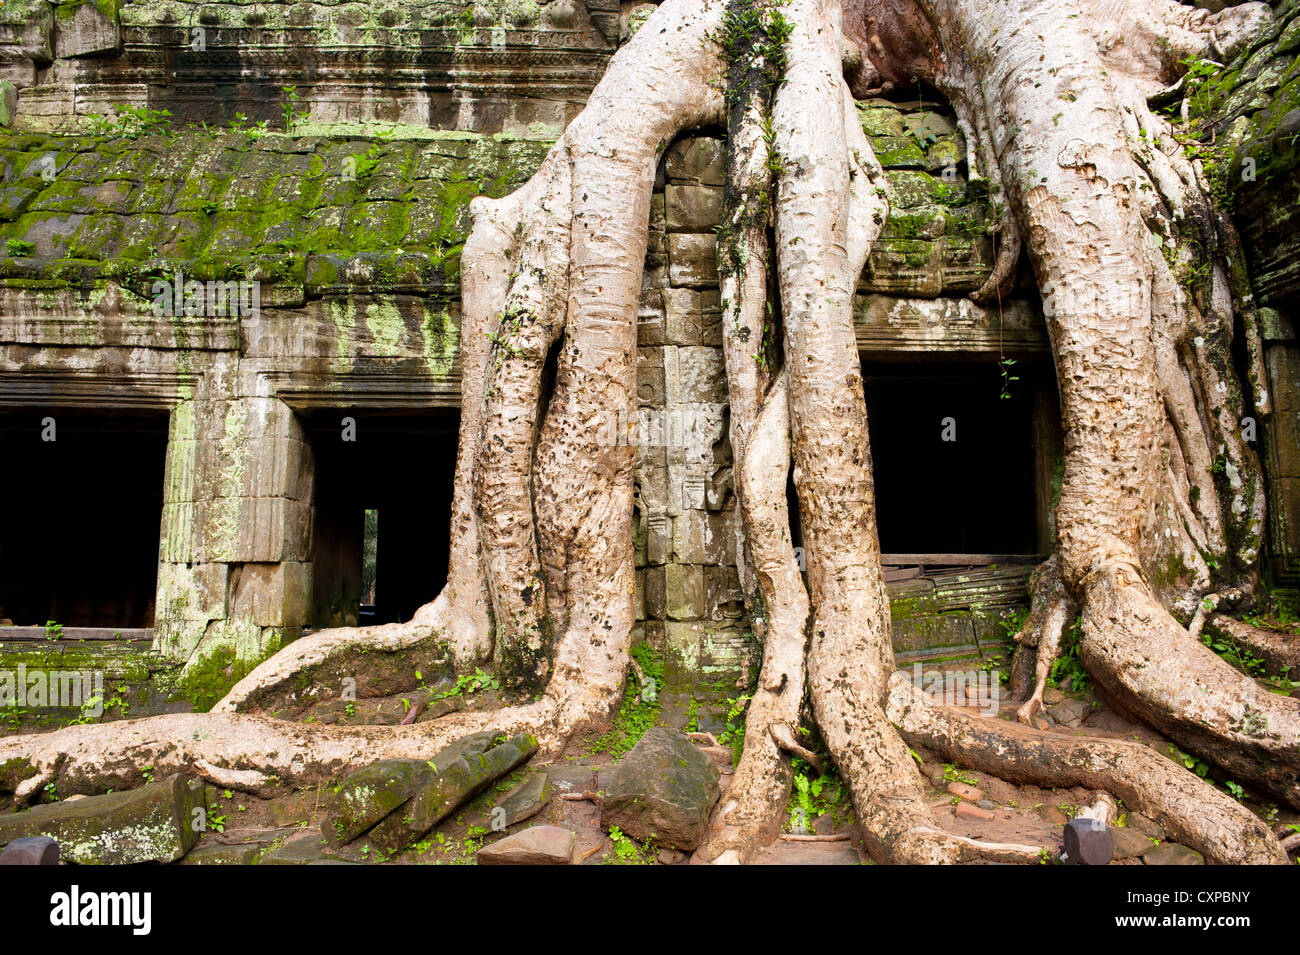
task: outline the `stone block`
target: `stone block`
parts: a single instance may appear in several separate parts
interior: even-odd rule
[[[646,620],[646,574],[644,568],[635,570],[634,579],[634,620]]]
[[[201,829],[195,827],[196,810],[205,810],[205,785],[192,777],[178,774],[136,789],[34,806],[30,811],[0,816],[0,843],[9,843],[18,838],[45,835],[57,841],[63,859],[80,864],[132,864],[148,862],[172,862],[184,856],[197,842]]]
[[[713,621],[731,621],[740,620],[744,615],[744,601],[737,570],[734,566],[705,566],[705,585],[706,617]]]
[[[667,236],[668,272],[670,285],[677,287],[703,287],[716,286],[718,281],[716,258],[716,238],[713,234],[687,233],[672,233]]]
[[[702,343],[703,327],[703,317],[701,307],[701,292],[687,288],[670,288],[663,290],[664,322],[664,342],[670,345],[698,345]]]
[[[673,561],[678,564],[707,564],[706,545],[709,530],[706,512],[692,509],[685,511],[673,519]]]
[[[702,841],[710,812],[720,793],[718,768],[683,733],[653,726],[616,766],[607,785],[601,804],[601,827],[607,830],[615,826],[635,841],[653,840],[660,847],[692,850]]]
[[[555,826],[534,826],[483,847],[476,854],[476,862],[480,865],[577,865],[581,863],[576,834],[571,830]]]
[[[664,290],[659,288],[647,288],[642,291],[638,307],[638,346],[655,346],[664,344],[665,322]]]
[[[59,58],[71,58],[117,52],[122,46],[119,18],[115,11],[111,13],[103,11],[94,3],[86,2],[74,8],[70,18],[56,17],[55,52]]]
[[[1290,412],[1280,412],[1275,414],[1271,423],[1266,426],[1275,464],[1275,476],[1292,478],[1300,477],[1300,413]]]
[[[663,620],[665,616],[666,604],[666,569],[662,566],[651,566],[644,570],[645,591],[644,612],[643,620]]]
[[[671,531],[670,520],[666,514],[650,514],[647,519],[647,563],[652,566],[663,565],[667,563],[670,546],[670,539]]]
[[[664,196],[667,232],[711,232],[722,221],[722,187],[693,184],[678,184],[670,182],[666,187]]]
[[[726,169],[725,147],[722,140],[710,137],[696,137],[688,139],[679,139],[671,145],[665,158],[664,171],[668,180],[693,181],[703,185],[720,186],[725,185]]]
[[[655,407],[662,408],[666,401],[666,386],[664,360],[664,349],[656,347],[642,347],[638,349],[637,364],[637,400],[640,407]]]
[[[231,617],[248,619],[261,627],[300,627],[308,624],[311,604],[312,564],[308,562],[287,561],[273,564],[248,563],[235,568],[231,575],[232,592],[229,613]]]
[[[35,836],[15,839],[0,851],[0,866],[9,865],[59,865],[59,846],[55,840],[47,836]]]
[[[672,620],[697,620],[703,618],[705,614],[703,568],[697,565],[668,564],[665,569],[665,616]]]
[[[659,465],[639,460],[636,476],[637,495],[640,503],[647,513],[664,513],[667,503],[668,488],[667,484],[668,474],[666,465]]]
[[[222,557],[232,562],[256,562],[305,561],[309,559],[312,535],[313,510],[310,504],[281,498],[259,498],[237,499],[239,517],[237,534],[230,557]]]
[[[674,401],[699,403],[724,404],[727,400],[725,365],[722,349],[702,346],[685,346],[678,349],[677,392],[671,396]]]
[[[701,324],[701,335],[700,344],[720,348],[723,344],[723,319],[720,301],[720,292],[716,289],[705,289],[700,292]]]

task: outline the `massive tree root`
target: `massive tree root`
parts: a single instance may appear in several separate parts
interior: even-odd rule
[[[52,781],[63,794],[134,785],[141,772],[193,768],[226,785],[258,791],[319,781],[381,757],[430,754],[454,737],[483,728],[533,732],[552,754],[579,731],[607,719],[621,695],[634,623],[632,541],[636,326],[652,182],[661,153],[679,132],[726,120],[730,134],[726,221],[718,239],[733,452],[737,463],[741,580],[764,657],[748,716],[743,756],[699,855],[704,861],[743,861],[775,835],[790,788],[790,756],[805,700],[849,789],[869,854],[888,862],[1037,861],[1037,847],[987,845],[943,832],[926,806],[909,742],[1008,779],[1102,789],[1147,812],[1216,862],[1285,862],[1275,838],[1244,809],[1175,764],[1133,744],[1059,738],[928,704],[894,671],[888,599],[882,580],[863,386],[852,322],[853,289],[888,212],[881,176],[850,96],[923,81],[948,93],[967,139],[969,175],[986,179],[1004,207],[998,263],[977,298],[1000,296],[1026,249],[1040,285],[1054,348],[1067,442],[1055,554],[1039,572],[1019,669],[1034,685],[1021,719],[1032,718],[1067,621],[1082,613],[1082,659],[1112,701],[1242,780],[1300,806],[1300,712],[1295,701],[1259,692],[1182,627],[1206,594],[1253,588],[1264,507],[1258,464],[1237,428],[1247,402],[1229,351],[1236,321],[1252,308],[1230,225],[1209,200],[1204,170],[1184,157],[1171,122],[1152,113],[1146,99],[1172,83],[1182,58],[1229,48],[1265,14],[1253,3],[1214,16],[1165,0],[1107,4],[1108,16],[1072,0],[915,0],[855,0],[845,10],[827,0],[667,0],[641,27],[530,182],[507,199],[475,201],[475,227],[464,252],[463,404],[447,588],[408,625],[321,633],[286,648],[239,683],[212,714],[158,717],[0,740],[0,791],[23,803]],[[367,663],[370,654],[456,670],[490,663],[519,704],[398,728],[303,726],[260,713],[295,713]],[[794,558],[784,489],[792,467],[808,558],[806,582]],[[1267,414],[1254,340],[1246,341],[1255,413]],[[768,321],[768,285],[775,279],[780,310]]]

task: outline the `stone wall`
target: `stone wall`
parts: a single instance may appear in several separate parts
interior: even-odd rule
[[[69,3],[21,0],[0,10],[1,111],[0,129],[0,409],[14,412],[133,407],[165,410],[170,417],[153,641],[159,658],[233,676],[300,634],[312,621],[317,462],[304,417],[320,409],[409,410],[459,407],[459,256],[473,196],[505,194],[526,180],[649,4],[401,4],[382,9],[357,4]],[[656,182],[638,334],[637,605],[643,636],[695,676],[736,668],[751,652],[736,571],[734,497],[715,256],[723,180],[723,142],[718,131],[702,131],[670,146]],[[1051,360],[1031,282],[991,311],[964,298],[990,274],[995,249],[987,182],[967,180],[961,136],[941,103],[860,103],[860,118],[886,169],[892,215],[861,279],[854,324],[863,358],[944,356],[978,360]],[[993,638],[972,609],[1023,600],[1023,573],[984,588],[910,581],[898,586],[946,594],[936,603],[911,601],[900,615],[899,648],[918,653],[926,641],[963,653]],[[233,310],[220,295],[228,282],[257,292]]]
[[[314,459],[300,415],[318,407],[415,408],[458,407],[458,265],[472,196],[505,194],[526,179],[549,147],[546,138],[483,135],[401,127],[389,138],[186,126],[162,117],[125,115],[99,134],[6,133],[0,141],[0,405],[10,408],[147,406],[170,412],[154,645],[165,658],[197,664],[218,651],[250,664],[302,633],[312,614]],[[723,185],[723,142],[718,135],[695,135],[669,148],[656,184],[639,328],[639,410],[643,424],[637,481],[638,613],[646,638],[700,674],[737,666],[749,652],[736,570],[734,508],[714,239]],[[993,255],[986,191],[953,162],[965,148],[942,107],[873,101],[862,105],[862,122],[884,159],[894,214],[862,278],[855,322],[863,356],[943,353],[994,360],[1004,354],[1042,360],[1048,351],[1041,319],[1031,297],[1011,298],[997,314],[962,298],[988,275]],[[259,302],[251,312],[185,296],[229,281],[255,283]]]
[[[581,108],[617,46],[623,21],[618,0],[498,0],[487,2],[397,0],[381,5],[358,2],[245,3],[229,0],[76,0],[55,4],[42,0],[11,0],[0,8],[0,87],[25,128],[82,128],[94,117],[124,106],[170,111],[178,120],[223,123],[242,115],[278,126],[287,104],[308,123],[387,122],[488,133],[524,131],[541,126],[555,136]],[[283,89],[296,86],[297,99],[290,103]]]

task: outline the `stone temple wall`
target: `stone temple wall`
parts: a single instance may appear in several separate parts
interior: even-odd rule
[[[407,4],[381,10],[350,4],[44,4],[25,1],[0,12],[4,108],[0,159],[0,413],[24,422],[89,409],[158,411],[169,418],[153,626],[130,637],[151,639],[156,660],[201,669],[216,657],[244,668],[321,622],[321,570],[336,558],[324,552],[314,415],[458,409],[459,257],[471,197],[506,193],[526,180],[648,6]],[[626,415],[643,417],[637,474],[637,605],[643,636],[694,673],[735,669],[751,653],[736,572],[734,509],[714,239],[721,203],[724,146],[720,133],[704,131],[670,146],[657,179],[639,324],[638,407]],[[893,216],[862,277],[856,323],[863,358],[942,354],[989,362],[1004,354],[1041,363],[1049,352],[1032,289],[988,313],[963,298],[991,269],[990,202],[983,182],[966,182],[960,136],[942,104],[862,103],[861,120],[887,169]],[[900,645],[970,649],[988,638],[969,609],[980,600],[1023,599],[1023,569],[967,575],[951,594],[932,581],[904,580],[910,601]],[[257,288],[255,308],[218,300],[223,287],[238,297],[241,282]],[[331,622],[355,622],[344,607]]]
[[[526,180],[650,4],[516,0],[501,3],[273,4],[16,0],[0,9],[0,431],[19,421],[35,443],[43,417],[90,410],[159,412],[168,418],[153,626],[128,638],[152,641],[152,662],[198,669],[217,657],[245,668],[319,623],[323,552],[319,414],[445,412],[453,423],[459,404],[459,256],[473,196],[505,194]],[[721,206],[724,144],[719,130],[700,130],[669,146],[656,182],[638,334],[638,455],[636,513],[637,607],[642,636],[695,674],[735,669],[751,654],[736,573],[735,520],[714,237]],[[891,216],[860,280],[854,323],[864,363],[949,361],[987,369],[1010,357],[1034,385],[1032,501],[1037,552],[1048,550],[1059,437],[1054,431],[1049,346],[1028,267],[999,308],[981,309],[965,298],[991,271],[996,240],[988,183],[967,178],[964,143],[943,103],[873,100],[859,105],[859,118],[886,170]],[[1027,563],[971,569],[961,555],[907,554],[888,567],[900,655],[960,655],[1003,644],[999,614],[1023,601]],[[1279,310],[1270,341],[1291,341],[1284,265],[1267,293]],[[1275,352],[1280,408],[1294,405],[1294,347]],[[256,306],[229,308],[222,289],[239,297],[243,282],[256,290]],[[449,470],[455,444],[448,436],[439,456]],[[427,476],[397,472],[391,480],[420,482]],[[24,546],[0,536],[0,552]]]

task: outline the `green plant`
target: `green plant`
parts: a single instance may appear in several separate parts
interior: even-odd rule
[[[966,772],[958,770],[954,764],[945,762],[944,767],[943,780],[946,782],[959,782],[967,785],[974,786],[978,785],[978,780],[973,776]]]
[[[819,775],[811,775],[811,768],[805,760],[794,758],[791,764],[793,774],[791,797],[787,808],[789,828],[793,831],[805,830],[817,816],[828,815],[837,824],[849,815],[847,794],[840,779],[833,770]]]
[[[293,135],[298,124],[310,116],[310,109],[299,110],[300,97],[297,92],[296,85],[286,85],[282,91],[281,111],[286,134]]]
[[[486,690],[495,690],[500,689],[500,682],[492,675],[477,667],[473,674],[461,674],[453,687],[434,695],[432,699],[443,699],[453,697],[467,696]]]
[[[151,135],[169,135],[173,133],[171,121],[173,115],[167,110],[157,110],[127,105],[114,105],[115,117],[99,115],[90,118],[91,132],[98,135],[118,136],[132,140]]]
[[[8,238],[6,244],[7,252],[12,257],[27,257],[34,251],[35,247],[34,243],[29,241],[16,238]]]
[[[1205,778],[1209,771],[1209,765],[1204,761],[1177,749],[1169,743],[1168,750],[1171,757],[1188,769],[1194,772],[1201,778]]]
[[[1079,646],[1081,638],[1082,619],[1080,615],[1063,633],[1061,643],[1061,652],[1049,671],[1048,683],[1053,687],[1059,687],[1062,682],[1069,681],[1071,692],[1086,692],[1091,686],[1090,678],[1082,663]]]
[[[45,637],[47,640],[54,641],[61,639],[63,634],[63,626],[52,619],[45,623]]]
[[[999,397],[1004,400],[1012,398],[1011,384],[1020,380],[1019,376],[1011,374],[1017,360],[1007,357],[1002,357],[998,363],[1001,374],[1002,383]]]
[[[610,826],[609,833],[614,852],[613,861],[618,864],[631,865],[645,865],[653,863],[654,851],[650,843],[639,845],[616,826]]]
[[[657,652],[646,644],[637,644],[629,651],[639,666],[645,682],[641,685],[630,679],[626,682],[623,698],[610,730],[592,741],[588,754],[607,753],[617,760],[633,748],[648,729],[657,723],[661,709],[659,690],[663,676],[663,663]]]

